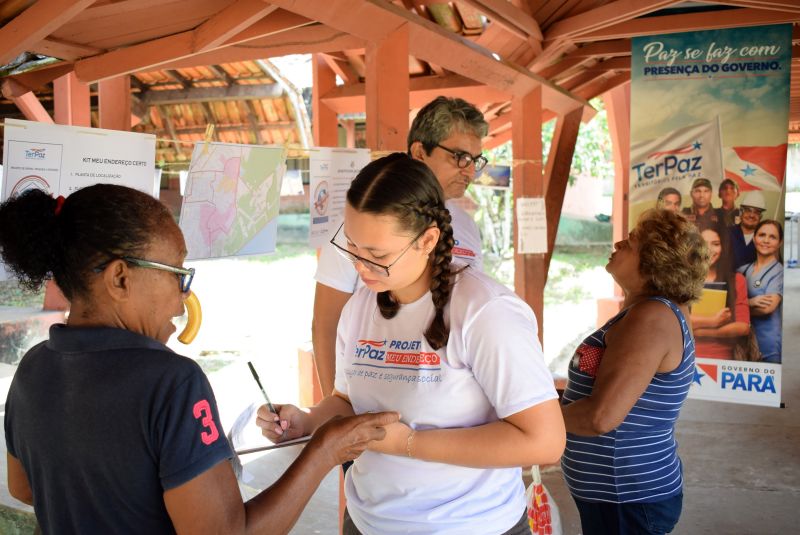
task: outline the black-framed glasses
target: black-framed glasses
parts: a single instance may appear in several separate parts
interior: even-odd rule
[[[351,252],[346,248],[341,246],[335,242],[336,238],[339,234],[343,227],[343,222],[329,242],[335,247],[336,251],[349,261],[355,264],[359,262],[371,272],[386,277],[390,277],[389,269],[399,261],[402,257],[411,247],[424,233],[427,228],[421,232],[403,249],[395,260],[388,265],[383,265],[362,257]]]
[[[459,168],[467,168],[469,165],[474,163],[474,166],[476,173],[481,171],[485,167],[489,160],[481,154],[475,155],[474,156],[466,152],[451,149],[438,144],[437,147],[453,155]]]
[[[161,263],[133,257],[124,256],[118,258],[124,261],[135,266],[144,268],[161,270],[173,273],[177,276],[181,292],[185,293],[189,292],[195,273],[195,268],[186,268],[173,266]],[[103,271],[113,259],[94,268],[95,273],[99,273]]]

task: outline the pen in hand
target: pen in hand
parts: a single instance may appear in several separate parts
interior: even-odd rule
[[[279,420],[278,414],[275,408],[272,404],[266,392],[254,367],[250,361],[247,363],[252,375],[263,395],[265,399],[267,406],[272,413],[276,415],[276,421],[280,421]]]

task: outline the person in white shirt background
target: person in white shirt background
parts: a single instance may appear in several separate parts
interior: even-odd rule
[[[479,110],[462,99],[439,96],[420,110],[411,125],[408,136],[408,155],[428,165],[443,189],[446,201],[463,197],[468,186],[487,163],[487,159],[481,154],[482,138],[487,134],[488,124]],[[348,299],[361,284],[352,263],[337,253],[333,244],[321,248],[317,272],[312,327],[312,340],[315,363],[323,394],[329,394],[333,391],[336,331],[341,312]],[[447,206],[451,214],[455,240],[453,255],[455,261],[469,265],[478,270],[482,269],[481,239],[477,226],[469,215],[454,203],[448,201]]]
[[[386,439],[372,443],[345,475],[346,512],[344,534],[426,533],[488,535],[529,533],[520,466],[554,463],[563,451],[566,435],[552,378],[545,364],[537,334],[537,321],[531,308],[510,290],[476,269],[452,262],[453,232],[441,188],[430,168],[400,152],[369,163],[358,175],[348,191],[342,233],[346,239],[343,248],[364,284],[345,305],[337,331],[335,388],[316,406],[303,410],[291,405],[276,405],[277,415],[262,406],[257,423],[266,437],[278,442],[307,434],[332,417],[390,409],[401,413],[401,422],[387,426]]]

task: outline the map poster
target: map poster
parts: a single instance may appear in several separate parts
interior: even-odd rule
[[[75,127],[12,119],[5,119],[4,124],[4,145],[0,201],[33,188],[40,189],[56,196],[60,195],[67,196],[81,188],[98,183],[108,183],[125,185],[158,197],[160,184],[159,175],[155,173],[155,135],[82,127]],[[0,263],[0,280],[7,280],[9,275]]]
[[[785,307],[783,285],[782,245],[784,218],[784,180],[786,168],[792,52],[792,25],[784,24],[637,37],[632,39],[629,220],[632,227],[641,212],[654,207],[679,212],[696,226],[709,248],[709,269],[700,301],[692,307],[690,319],[695,342],[696,366],[689,398],[777,407],[781,404],[782,338],[782,313]]]
[[[80,188],[99,183],[121,184],[145,192],[157,198],[160,185],[155,178],[155,145],[156,139],[154,135],[120,131],[49,124],[22,120],[6,119],[5,124],[2,199],[32,188],[37,188],[58,195],[67,196]]]
[[[370,149],[342,149],[321,147],[310,149],[310,164],[309,209],[310,213],[309,242],[312,247],[317,248],[321,247],[329,241],[343,221],[346,194],[352,181],[360,170],[370,162]]]
[[[275,251],[281,186],[286,167],[286,153],[284,147],[213,143],[200,143],[195,145],[187,177],[179,224],[185,237],[188,251],[187,260],[205,259],[244,255],[264,254]]]

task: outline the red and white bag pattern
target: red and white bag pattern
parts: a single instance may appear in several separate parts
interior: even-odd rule
[[[535,464],[531,469],[533,481],[529,486],[526,492],[526,497],[528,521],[532,535],[562,535],[561,523],[559,511],[557,506],[542,482],[539,467]]]

